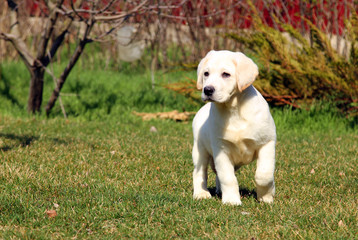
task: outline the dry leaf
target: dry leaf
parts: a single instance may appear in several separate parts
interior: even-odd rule
[[[343,221],[341,219],[338,223],[339,228],[340,227],[344,227],[345,225]]]
[[[152,126],[151,125],[150,132],[157,132],[159,131],[155,128],[157,127]]]
[[[57,212],[54,210],[46,210],[46,213],[49,218],[53,218],[57,216]]]
[[[315,170],[313,169],[311,169],[310,173],[313,174],[315,173]]]

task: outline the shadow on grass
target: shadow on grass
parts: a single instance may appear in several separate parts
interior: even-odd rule
[[[0,138],[10,139],[11,140],[16,141],[10,145],[1,146],[0,149],[0,151],[8,151],[20,145],[21,147],[25,147],[30,145],[33,141],[38,139],[38,137],[34,136],[26,135],[20,136],[22,135],[17,135],[9,133],[6,134],[0,133]]]
[[[10,133],[0,133],[0,139],[2,138],[10,140],[10,143],[6,143],[6,144],[2,146],[0,144],[0,151],[1,151],[5,152],[17,147],[26,147],[30,145],[35,141],[39,139],[39,137],[38,136],[28,135],[18,135]],[[55,144],[63,144],[67,145],[69,143],[59,138],[51,138],[50,141],[51,141]]]
[[[255,190],[251,190],[244,188],[240,188],[239,190],[241,198],[255,198],[257,201],[257,194]],[[221,193],[216,193],[216,191],[215,187],[210,187],[212,188],[208,188],[208,189],[210,193],[213,197],[217,197],[221,199],[222,197]]]

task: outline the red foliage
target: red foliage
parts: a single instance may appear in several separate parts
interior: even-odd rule
[[[289,0],[273,0],[273,2],[262,0],[254,0],[252,1],[261,15],[263,22],[272,27],[281,28],[276,26],[272,16],[275,15],[280,21],[291,25],[304,32],[309,29],[302,19],[305,18],[311,21],[322,30],[335,34],[341,35],[344,30],[344,20],[349,17],[354,5],[354,0],[341,0],[331,1],[327,0],[319,1]],[[251,12],[246,1],[232,0],[207,1],[205,0],[190,0],[181,5],[182,0],[171,0],[167,1],[161,1],[160,5],[177,6],[179,7],[158,10],[174,17],[173,21],[187,24],[187,17],[199,17],[203,19],[203,23],[206,27],[225,26],[245,29],[251,27],[252,21]],[[31,16],[46,16],[48,13],[43,0],[26,0],[25,4]],[[111,8],[111,11],[115,11],[119,12],[125,9],[130,9],[136,6],[132,2],[120,1],[116,1]],[[91,8],[89,2],[84,1],[82,8],[87,9]],[[111,0],[102,0],[102,7],[109,3]],[[70,8],[70,4],[71,0],[65,0],[64,4]],[[149,1],[155,9],[157,3]],[[142,18],[137,18],[138,22]],[[228,15],[229,11],[233,14]]]

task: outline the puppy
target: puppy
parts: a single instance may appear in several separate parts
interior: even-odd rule
[[[258,67],[252,60],[240,52],[220,51],[210,51],[199,63],[197,71],[197,88],[202,91],[202,101],[208,101],[197,113],[193,121],[193,131],[194,141],[192,155],[194,166],[193,177],[194,199],[203,199],[212,197],[207,188],[207,171],[209,163],[216,174],[216,193],[222,192],[222,200],[223,204],[241,205],[239,187],[234,171],[256,159],[257,165],[255,180],[258,200],[268,203],[272,203],[275,192],[274,176],[275,158],[276,128],[267,103],[262,96],[252,85],[258,74]]]

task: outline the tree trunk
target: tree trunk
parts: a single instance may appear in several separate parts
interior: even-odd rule
[[[29,92],[28,105],[28,112],[31,113],[39,113],[41,109],[42,97],[43,93],[44,77],[44,68],[35,64],[36,65],[32,67],[31,72],[30,88]]]

